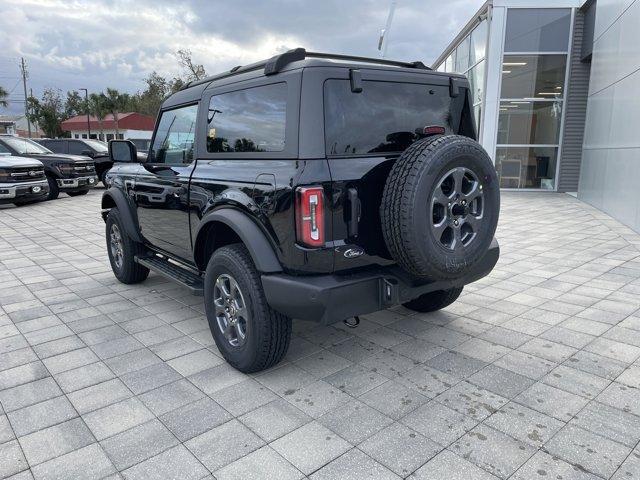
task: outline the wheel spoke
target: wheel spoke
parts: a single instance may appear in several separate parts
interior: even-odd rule
[[[448,226],[446,220],[444,220],[439,224],[431,226],[437,240],[440,241],[444,232],[447,228]]]
[[[455,250],[459,250],[463,246],[462,244],[461,229],[458,227],[453,229],[454,233],[454,238],[453,249]]]
[[[450,200],[450,196],[449,198],[442,190],[439,186],[434,193],[433,197],[433,201],[434,203],[442,205],[442,206],[447,207],[448,204]]]
[[[469,225],[472,229],[474,233],[477,233],[477,230],[481,219],[470,214],[465,217],[464,222],[465,224]]]
[[[457,168],[453,171],[452,175],[454,179],[454,194],[462,194],[462,188],[463,180],[465,175],[465,171],[464,168],[460,167],[458,168]]]

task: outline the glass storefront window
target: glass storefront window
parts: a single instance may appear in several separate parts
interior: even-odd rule
[[[500,103],[499,121],[497,143],[505,145],[527,145],[531,144],[558,145],[562,113],[562,102],[544,102],[510,101]]]
[[[447,58],[445,62],[445,71],[448,72],[453,72],[454,64],[454,56],[455,52],[448,57]]]
[[[474,104],[482,101],[484,96],[485,61],[482,61],[474,67],[468,71],[467,75],[470,83],[471,92],[473,101]]]
[[[507,24],[505,38],[505,52],[564,52],[568,50],[571,18],[571,9],[529,9],[509,8],[507,16]]]
[[[553,190],[555,186],[555,177],[558,147],[497,147],[496,152],[496,167],[500,180],[500,188],[531,188],[547,190]]]
[[[566,55],[531,55],[525,56],[505,55],[503,62],[501,98],[536,98],[549,99],[562,98],[564,91],[566,64]]]
[[[470,65],[473,65],[485,58],[486,53],[487,37],[488,33],[487,28],[487,20],[482,20],[471,34],[470,61]]]
[[[458,46],[456,50],[456,56],[455,71],[461,73],[467,72],[469,65],[470,36],[467,36]]]

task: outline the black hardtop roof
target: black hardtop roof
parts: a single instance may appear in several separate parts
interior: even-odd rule
[[[188,83],[165,100],[163,108],[175,106],[189,102],[201,96],[203,91],[213,82],[232,77],[239,76],[238,80],[274,75],[282,71],[310,67],[377,68],[404,71],[413,73],[422,72],[436,75],[459,76],[456,74],[436,72],[420,61],[412,62],[406,62],[375,58],[314,52],[309,52],[302,48],[296,48],[262,61],[244,66],[237,66],[226,72]]]

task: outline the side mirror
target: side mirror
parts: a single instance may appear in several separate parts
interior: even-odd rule
[[[94,157],[94,153],[90,150],[83,150],[81,153],[81,155],[86,156],[93,158]]]
[[[110,160],[114,162],[129,163],[133,163],[138,162],[137,150],[135,145],[130,140],[110,140],[108,146]]]

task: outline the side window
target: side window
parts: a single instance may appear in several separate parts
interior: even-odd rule
[[[210,101],[208,113],[207,151],[212,153],[219,152],[282,152],[285,147],[286,110],[287,88],[286,83],[276,83],[213,96]]]
[[[89,150],[91,149],[82,142],[78,141],[68,141],[68,153],[71,154],[77,155],[81,155],[83,151]]]
[[[0,142],[0,153],[11,154],[11,151],[2,144]]]
[[[158,126],[150,152],[150,162],[154,163],[177,164],[188,164],[192,162],[194,158],[194,145],[197,113],[198,105],[192,105],[162,112]]]

